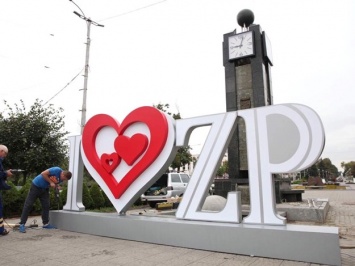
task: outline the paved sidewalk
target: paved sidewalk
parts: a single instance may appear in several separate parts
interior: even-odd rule
[[[0,265],[12,266],[31,265],[61,266],[68,265],[92,265],[100,264],[100,266],[111,265],[152,265],[156,266],[177,265],[254,265],[280,265],[284,266],[291,265],[297,266],[306,265],[319,265],[309,263],[272,259],[245,256],[198,250],[137,242],[83,234],[56,229],[50,230],[39,227],[29,229],[23,234],[6,226],[11,231],[9,235],[0,237]],[[303,198],[329,198],[330,208],[325,226],[335,226],[339,227],[342,266],[355,265],[355,185],[350,185],[347,190],[309,190],[305,191]],[[29,218],[28,225],[36,218],[41,227],[41,220],[38,216]],[[20,219],[6,219],[7,224],[17,223]],[[303,222],[302,224],[312,224]]]

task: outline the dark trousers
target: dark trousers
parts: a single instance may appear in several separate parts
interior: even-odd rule
[[[48,224],[49,222],[49,211],[50,203],[49,192],[49,188],[46,189],[40,188],[36,186],[32,183],[28,194],[22,211],[20,224],[24,224],[27,222],[28,216],[33,206],[36,199],[38,198],[40,201],[42,208],[42,220],[43,224]]]
[[[3,213],[3,208],[2,197],[0,193],[0,234],[3,233],[4,229]]]

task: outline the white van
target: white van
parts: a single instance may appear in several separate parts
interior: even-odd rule
[[[141,201],[148,203],[150,207],[155,208],[156,204],[162,202],[166,202],[168,198],[170,198],[178,196],[182,196],[186,189],[188,183],[190,179],[190,175],[183,173],[166,173],[161,176],[145,193],[141,195]]]

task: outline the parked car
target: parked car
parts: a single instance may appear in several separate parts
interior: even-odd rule
[[[186,189],[188,183],[190,179],[190,175],[183,173],[166,173],[161,176],[145,193],[141,195],[141,201],[148,203],[150,207],[154,208],[157,203],[166,202],[168,198],[177,197],[175,196],[181,197],[184,193]]]
[[[343,182],[343,178],[340,176],[341,177],[337,177],[336,180],[338,182]]]

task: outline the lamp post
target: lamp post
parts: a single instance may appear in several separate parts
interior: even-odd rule
[[[98,23],[85,16],[84,12],[81,9],[74,1],[70,0],[69,1],[76,5],[82,14],[81,14],[76,11],[72,12],[80,18],[86,21],[87,27],[87,39],[86,46],[85,67],[84,79],[83,96],[82,106],[81,113],[82,111],[81,121],[81,132],[82,134],[86,121],[86,108],[87,88],[88,81],[89,61],[90,45],[91,41],[90,34],[90,29],[91,25],[102,27],[104,27],[104,25]]]
[[[85,211],[85,207],[82,202],[83,187],[84,166],[80,151],[78,155],[73,156],[79,156],[78,161],[77,167],[72,164],[73,160],[70,160],[69,166],[70,172],[72,170],[73,176],[68,185],[67,199],[69,199],[63,209],[68,210]],[[86,46],[85,69],[84,83],[83,94],[82,112],[81,123],[81,133],[82,135],[86,120],[86,101],[87,93],[88,73],[89,63],[90,41],[90,28],[91,24],[97,26],[104,27],[104,25],[99,24],[86,17],[84,13],[78,5],[71,0],[68,0],[77,6],[81,13],[74,11],[74,14],[86,21],[87,25],[87,39]],[[71,145],[77,146],[76,138],[71,138]],[[76,205],[72,204],[75,203]]]

